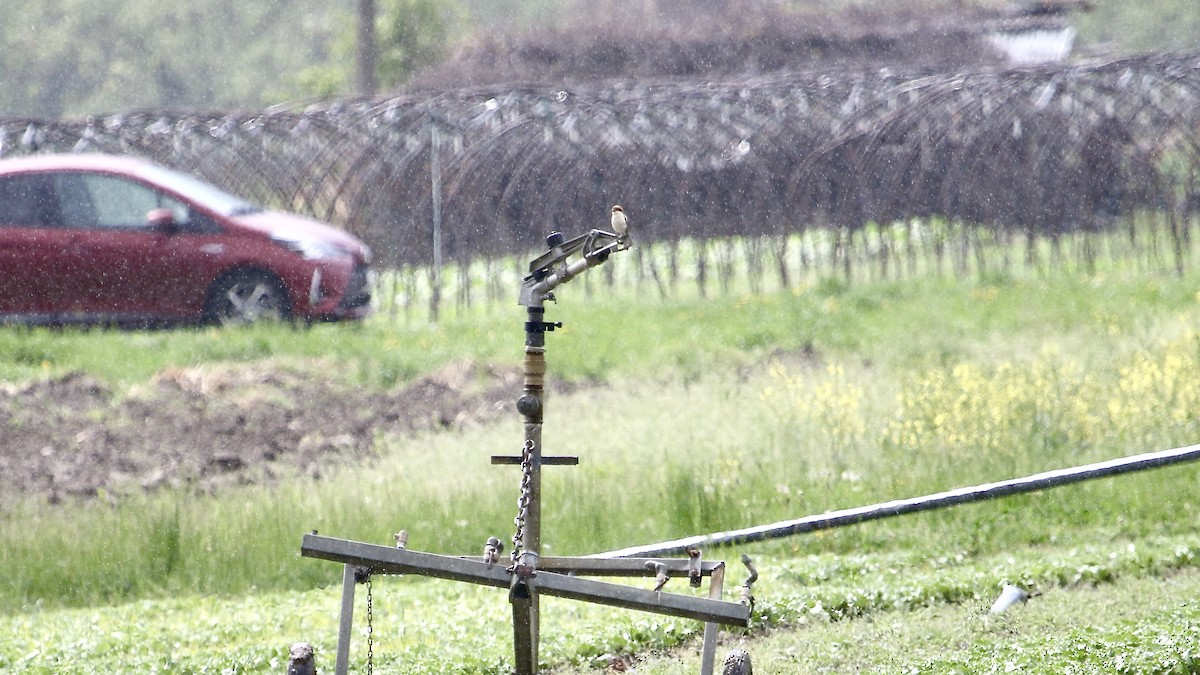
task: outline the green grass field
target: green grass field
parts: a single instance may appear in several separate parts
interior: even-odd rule
[[[547,401],[546,451],[580,456],[580,467],[547,469],[543,553],[572,555],[796,517],[1197,442],[1200,433],[1200,294],[1190,278],[1113,270],[1086,278],[1069,273],[964,282],[931,277],[894,282],[818,283],[755,295],[647,300],[628,292],[593,296],[565,287],[546,317],[567,325],[548,337],[550,376],[582,384],[576,392]],[[516,453],[522,437],[518,418],[479,428],[380,440],[377,462],[327,471],[319,481],[292,479],[272,488],[233,488],[214,497],[180,491],[72,505],[12,504],[0,511],[0,668],[6,672],[279,672],[292,640],[315,642],[323,667],[332,669],[340,566],[299,557],[300,536],[306,531],[381,543],[407,528],[412,549],[474,555],[488,536],[510,537],[517,485],[515,469],[490,466],[489,455]],[[754,555],[762,570],[754,628],[726,634],[727,644],[747,644],[762,672],[987,672],[1200,672],[1196,652],[1197,466],[1183,466],[736,549],[705,551],[708,559]],[[126,332],[0,330],[0,380],[10,383],[80,369],[128,390],[166,367],[219,361],[304,360],[329,365],[330,377],[381,390],[457,359],[518,363],[524,314],[515,304],[452,315],[433,327],[376,318],[363,326]],[[376,665],[390,673],[505,673],[511,666],[510,613],[503,593],[404,577],[375,582]],[[695,672],[695,623],[548,600],[543,625],[543,660],[558,672],[583,672],[636,653],[643,673]],[[1037,587],[1043,594],[1007,616],[985,616],[1005,580]],[[360,668],[365,655],[361,638],[354,649]]]

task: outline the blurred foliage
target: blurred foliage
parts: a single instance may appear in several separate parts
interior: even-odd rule
[[[378,0],[376,21],[377,77],[380,92],[392,91],[401,86],[420,68],[441,61],[467,28],[469,17],[456,0]],[[355,19],[347,6],[337,10],[339,29],[330,47],[330,58],[308,65],[299,73],[298,84],[308,97],[333,98],[353,91],[356,44]]]
[[[1193,0],[1148,0],[1144,2],[1129,2],[1125,0],[1098,0],[1093,11],[1080,16],[1077,21],[1081,43],[1108,52],[1153,52],[1200,48],[1200,4]]]
[[[301,64],[319,62],[329,57],[329,44],[341,26],[331,21],[327,3],[320,0],[267,0],[250,4],[236,0],[207,0],[180,5],[143,0],[97,3],[84,0],[49,0],[5,5],[5,20],[0,23],[0,89],[10,94],[3,99],[2,113],[47,116],[87,112],[92,113],[143,107],[204,108],[256,107],[266,102],[305,93],[295,88],[295,74]]]
[[[157,107],[192,109],[256,108],[291,99],[344,95],[352,89],[354,22],[352,2],[330,3],[319,0],[266,0],[249,4],[235,0],[201,0],[182,6],[143,0],[97,3],[84,0],[49,0],[5,7],[5,20],[0,23],[0,90],[8,94],[0,100],[0,115],[58,116]],[[387,86],[397,85],[413,69],[437,59],[452,42],[451,30],[466,18],[456,3],[443,0],[380,0],[378,12],[381,81]]]
[[[263,0],[251,4],[237,0],[199,0],[181,5],[143,0],[116,0],[100,3],[83,0],[6,3],[0,33],[0,114],[48,117],[152,107],[224,109],[257,108],[287,100],[344,95],[351,90],[354,34],[353,3],[316,0]],[[565,22],[605,22],[616,12],[632,12],[648,25],[724,4],[723,0],[662,0],[620,3],[578,0],[560,3],[545,0],[380,0],[378,21],[380,83],[385,89],[400,86],[416,70],[440,60],[456,49],[495,34],[520,35]],[[1137,3],[1097,0],[1094,11],[1077,17],[1082,47],[1097,45],[1110,52],[1156,51],[1200,46],[1200,10],[1194,0],[1149,0]],[[794,10],[815,12],[871,6],[882,0],[794,0],[786,5]],[[929,0],[942,6],[997,5],[990,0]]]
[[[419,68],[439,62],[448,52],[455,30],[465,22],[465,15],[456,3],[445,0],[384,0],[378,36],[380,84],[387,90],[404,83]]]

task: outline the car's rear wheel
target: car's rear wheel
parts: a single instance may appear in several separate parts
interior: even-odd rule
[[[291,314],[286,292],[281,282],[271,274],[260,271],[243,271],[231,274],[220,279],[210,288],[205,315],[210,322],[225,325],[244,325],[266,321],[277,321],[289,319]]]

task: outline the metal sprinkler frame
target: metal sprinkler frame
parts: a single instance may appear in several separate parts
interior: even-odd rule
[[[557,231],[546,237],[547,250],[532,260],[521,287],[519,304],[526,307],[524,385],[516,406],[524,421],[525,440],[520,456],[492,456],[492,464],[521,466],[521,488],[509,567],[499,563],[504,544],[496,537],[488,538],[481,557],[456,557],[408,550],[406,531],[397,533],[395,547],[320,536],[315,531],[303,537],[301,555],[344,564],[336,671],[340,675],[348,672],[356,584],[368,583],[368,672],[373,670],[370,579],[373,575],[413,574],[508,589],[513,619],[513,641],[516,675],[535,675],[539,669],[540,595],[547,595],[703,621],[705,625],[700,675],[713,673],[718,625],[748,626],[753,605],[752,586],[758,576],[748,556],[741,557],[750,572],[737,602],[721,600],[726,572],[724,561],[704,561],[699,547],[686,548],[686,558],[626,557],[541,557],[541,467],[578,465],[578,457],[543,455],[542,439],[544,417],[545,335],[563,324],[545,322],[545,301],[555,301],[553,290],[589,269],[607,261],[611,254],[631,248],[629,238],[597,228],[569,240]],[[704,577],[710,577],[708,597],[666,593],[662,589],[672,576],[687,577],[692,588],[700,588]],[[654,577],[656,584],[652,590],[581,578],[585,576],[624,577]]]

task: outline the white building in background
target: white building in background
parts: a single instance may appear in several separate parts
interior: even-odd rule
[[[1024,4],[1013,8],[1009,16],[993,24],[984,34],[986,42],[1001,53],[1010,63],[1020,65],[1064,62],[1070,57],[1077,31],[1068,23],[1070,16],[1081,11],[1090,11],[1093,7],[1092,0],[1029,0]]]
[[[1059,28],[1038,28],[1016,31],[998,31],[990,33],[987,37],[988,42],[1003,53],[1010,63],[1021,65],[1062,62],[1067,60],[1071,53],[1076,32],[1071,26],[1064,26]]]

